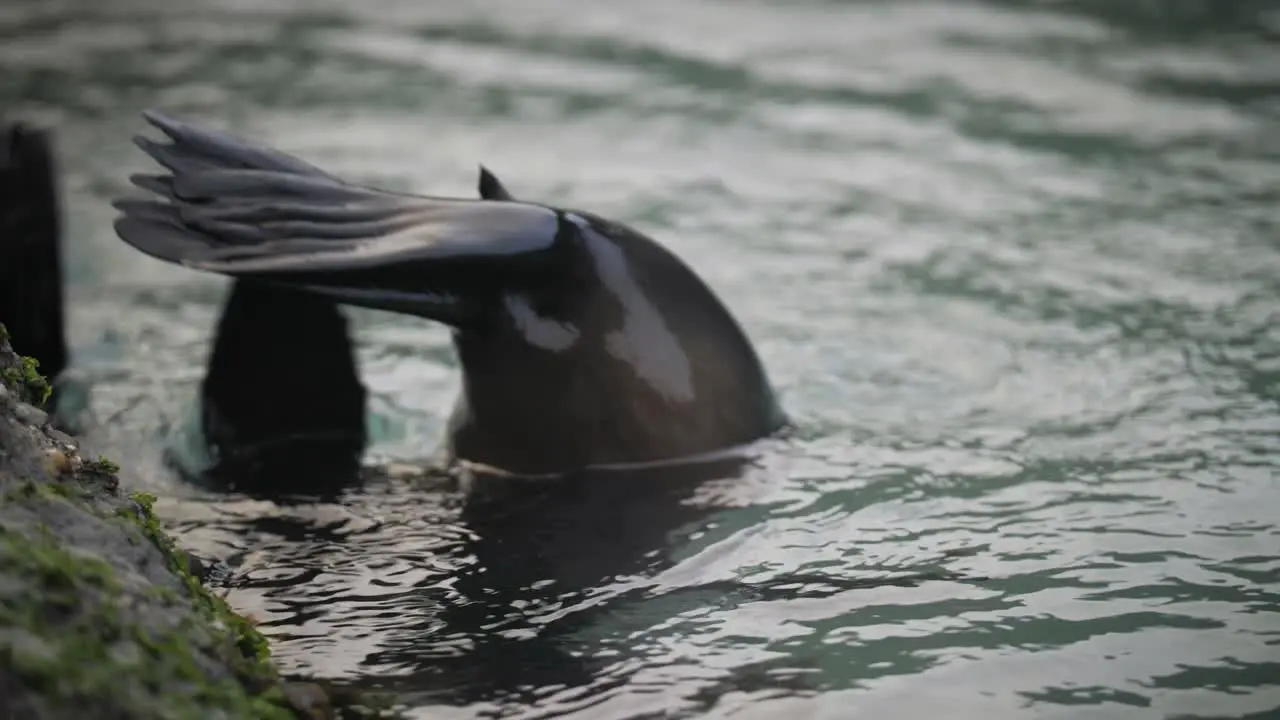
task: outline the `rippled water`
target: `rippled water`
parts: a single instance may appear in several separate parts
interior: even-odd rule
[[[67,179],[76,362],[94,379],[95,444],[126,458],[167,497],[161,508],[188,545],[229,560],[241,574],[229,599],[261,620],[287,670],[393,689],[423,717],[918,717],[1280,717],[1280,13],[1271,2],[858,2],[485,0],[469,3],[195,0],[25,0],[0,7],[0,104],[56,126]],[[128,142],[150,105],[232,128],[359,180],[446,194],[470,194],[482,160],[523,197],[580,206],[633,223],[672,246],[706,277],[750,330],[798,426],[797,437],[771,444],[737,481],[541,489],[524,503],[470,519],[449,490],[393,478],[329,504],[287,504],[203,494],[175,480],[158,459],[190,407],[224,284],[141,257],[114,239],[107,202],[145,162]],[[443,329],[403,317],[356,312],[378,428],[370,462],[423,457],[438,439],[459,380]]]

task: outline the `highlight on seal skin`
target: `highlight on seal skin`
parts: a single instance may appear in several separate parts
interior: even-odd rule
[[[786,424],[765,369],[743,329],[703,280],[668,249],[632,228],[590,213],[517,200],[491,172],[481,168],[480,199],[438,197],[388,191],[347,182],[301,160],[218,131],[197,127],[153,111],[144,115],[170,142],[137,138],[138,145],[169,172],[132,176],[133,183],[160,198],[117,200],[116,234],[145,255],[198,270],[300,290],[345,304],[408,314],[450,325],[462,370],[462,391],[451,418],[446,446],[453,458],[515,474],[558,474],[584,468],[672,461],[733,448],[770,435]]]

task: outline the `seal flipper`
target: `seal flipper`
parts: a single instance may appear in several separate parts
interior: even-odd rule
[[[138,144],[171,174],[134,176],[134,184],[162,196],[164,200],[122,200],[114,203],[123,214],[114,222],[117,235],[140,251],[166,261],[234,277],[285,283],[355,305],[413,313],[447,322],[456,321],[461,297],[475,288],[477,273],[451,273],[448,266],[475,261],[502,262],[551,249],[560,230],[560,214],[540,205],[508,201],[439,198],[398,193],[347,183],[284,153],[256,147],[233,136],[188,125],[153,112],[146,117],[172,139],[171,145],[140,139]]]
[[[510,193],[496,176],[483,165],[480,165],[478,187],[480,197],[485,200],[506,201],[515,201],[514,196]]]
[[[246,280],[236,280],[222,308],[206,372],[200,388],[201,439],[212,452],[210,466],[194,467],[178,464],[186,471],[234,490],[256,494],[327,494],[355,483],[366,444],[366,391],[360,380],[347,321],[333,302],[301,290]]]
[[[367,438],[365,411],[366,392],[359,378],[346,319],[332,301],[304,291],[247,280],[236,280],[223,306],[200,392],[200,437],[212,452],[212,465],[195,467],[173,452],[169,456],[184,471],[250,494],[324,493],[344,487],[356,479]],[[267,222],[288,209],[288,203],[302,197],[313,202],[313,214],[324,218],[324,202],[334,203],[333,217],[351,218],[355,213],[341,204],[364,199],[365,195],[305,162],[271,150],[252,147],[225,133],[195,128],[153,112],[145,117],[175,142],[168,146],[140,138],[136,143],[173,174],[133,176],[132,182],[177,204],[137,203],[133,222],[139,239],[149,242],[156,255],[171,261],[193,256],[197,247],[217,248],[216,238],[206,238],[204,247],[185,244],[200,235],[182,222],[182,203],[208,204],[210,200],[237,198],[236,209],[252,219],[255,199],[276,196],[285,209],[260,203],[255,211]]]
[[[174,143],[166,148],[142,137],[134,139],[140,146],[177,175],[179,170],[171,163],[188,164],[195,163],[217,168],[230,169],[238,168],[264,170],[288,174],[326,178],[337,181],[335,177],[300,159],[272,149],[252,146],[232,134],[207,128],[193,126],[154,110],[143,111],[143,117],[152,125],[163,132]],[[166,162],[155,155],[156,150],[168,150],[170,162]]]

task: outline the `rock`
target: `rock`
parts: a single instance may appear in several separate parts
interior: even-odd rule
[[[64,449],[70,451],[74,451],[78,449],[79,444],[75,439],[63,432],[56,429],[50,429],[46,432],[50,438]]]
[[[265,693],[279,682],[260,635],[178,568],[172,543],[159,529],[146,496],[129,497],[114,483],[102,483],[102,465],[83,462],[47,433],[41,421],[44,413],[22,403],[10,403],[0,413],[0,659],[0,716],[40,718],[83,718],[87,706],[100,718],[156,718],[177,716],[292,718],[292,710],[270,702]],[[6,341],[0,339],[0,367],[22,367]],[[133,501],[144,507],[142,516],[131,510]]]
[[[290,705],[300,716],[309,720],[329,720],[335,717],[328,696],[321,687],[313,683],[304,683],[299,682],[285,684],[284,693],[286,700]]]
[[[17,403],[11,409],[14,418],[25,424],[37,427],[41,427],[47,424],[48,414],[44,411],[25,403]]]
[[[344,709],[315,684],[285,684],[271,663],[265,638],[192,575],[203,572],[205,563],[176,548],[153,515],[151,495],[121,489],[120,468],[106,460],[81,459],[69,438],[40,422],[43,412],[21,402],[0,402],[0,717],[79,720],[91,707],[94,719],[144,720],[181,717],[281,720],[357,717],[355,709]],[[32,377],[0,374],[6,398],[14,398],[39,385]],[[25,367],[0,333],[0,369]]]

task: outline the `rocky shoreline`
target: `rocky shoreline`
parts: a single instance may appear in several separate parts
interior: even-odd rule
[[[392,717],[389,713],[314,683],[288,681],[273,667],[266,638],[201,582],[199,565],[164,533],[152,509],[153,496],[127,489],[128,473],[109,460],[81,458],[75,439],[53,428],[41,406],[50,392],[34,361],[16,355],[0,329],[0,717],[41,719],[117,718],[121,720],[249,718],[273,720]]]

